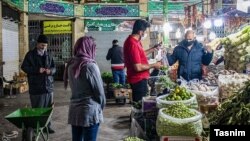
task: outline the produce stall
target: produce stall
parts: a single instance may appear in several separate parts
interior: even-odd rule
[[[207,67],[208,71],[202,80],[192,80],[188,82],[182,79],[176,79],[176,74],[172,71],[177,69],[178,63],[173,66],[167,68],[167,70],[159,76],[151,77],[148,82],[151,96],[144,97],[142,101],[138,103],[133,103],[131,118],[131,137],[137,137],[138,140],[155,141],[181,141],[185,140],[190,141],[209,141],[209,125],[250,125],[250,72],[250,26],[248,25],[235,33],[223,38],[217,38],[209,43],[207,44],[213,48],[215,54],[213,62]],[[224,55],[225,62],[221,65],[216,65],[215,60]]]

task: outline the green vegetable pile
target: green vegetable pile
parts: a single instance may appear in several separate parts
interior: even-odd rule
[[[163,109],[162,108],[162,112],[160,111],[158,116],[157,119],[156,125],[156,129],[158,136],[191,136],[193,137],[201,135],[202,131],[203,131],[201,119],[201,116],[197,116],[198,113],[194,112],[194,110],[188,109],[188,107],[182,103],[176,103],[167,108]]]
[[[132,106],[137,109],[142,109],[142,101],[137,101],[139,102],[132,102]]]
[[[161,86],[162,89],[169,88],[171,89],[175,87],[177,85],[167,76],[161,76],[159,79],[159,83],[163,84]]]
[[[110,72],[103,72],[101,76],[103,80],[103,82],[107,84],[112,83],[113,79],[112,73]]]
[[[175,118],[182,118],[180,119],[188,118],[192,117],[196,115],[195,112],[191,111],[185,104],[181,103],[176,103],[163,110],[163,114],[164,113],[171,116]]]
[[[176,101],[187,100],[193,97],[193,96],[189,91],[188,93],[184,87],[181,87],[177,86],[166,98],[167,101]]]
[[[123,140],[126,141],[145,141],[141,139],[136,137],[127,137]]]
[[[117,89],[125,87],[121,84],[117,83],[116,83],[112,83],[112,88]]]
[[[250,125],[250,81],[249,81],[245,83],[245,87],[234,95],[233,95],[222,103],[219,106],[216,110],[209,114],[208,115],[208,119],[211,125]]]
[[[168,67],[167,66],[163,66],[159,69],[162,71],[167,71],[168,69]]]

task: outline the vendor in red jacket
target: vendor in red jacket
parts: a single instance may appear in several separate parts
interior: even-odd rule
[[[127,79],[131,86],[132,90],[132,97],[134,102],[138,102],[138,101],[142,100],[142,97],[146,96],[147,92],[148,92],[147,81],[150,75],[149,70],[152,68],[158,69],[162,66],[160,62],[155,63],[153,64],[149,64],[146,55],[147,55],[153,52],[156,48],[156,47],[151,48],[147,50],[144,50],[142,46],[141,41],[142,40],[146,37],[146,29],[151,26],[150,25],[147,21],[139,19],[135,21],[133,28],[132,34],[127,38],[124,44],[124,59],[125,65],[127,69]]]

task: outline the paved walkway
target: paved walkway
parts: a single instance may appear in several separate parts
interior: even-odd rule
[[[129,121],[130,109],[130,104],[122,105],[116,105],[113,100],[107,100],[107,105],[104,110],[104,118],[105,122],[101,126],[98,136],[98,141],[118,141],[124,138],[129,135],[129,129],[130,125]],[[65,91],[63,88],[63,82],[55,82],[54,96],[55,106],[54,112],[52,118],[52,127],[55,129],[56,133],[49,136],[51,141],[71,141],[71,129],[69,124],[67,124],[68,112],[68,108],[70,96],[70,90]],[[21,141],[21,130],[17,128],[6,120],[5,121],[4,116],[5,116],[19,108],[30,107],[29,96],[28,92],[26,93],[17,95],[17,98],[13,99],[0,98],[0,138],[4,131],[12,131],[14,130],[19,132],[19,137],[10,141]]]

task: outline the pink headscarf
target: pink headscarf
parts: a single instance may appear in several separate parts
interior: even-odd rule
[[[73,66],[72,68],[74,73],[74,77],[77,78],[79,77],[81,69],[86,65],[90,63],[96,63],[95,59],[94,61],[96,54],[96,45],[93,37],[91,37],[85,36],[78,39],[74,46],[74,50],[73,52],[74,56],[67,64],[66,68],[64,72],[64,86],[66,90],[68,83],[68,66],[72,64],[73,64]]]

